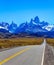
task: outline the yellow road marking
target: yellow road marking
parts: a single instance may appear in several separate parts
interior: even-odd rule
[[[23,53],[24,52],[25,52],[31,48],[33,46],[30,47],[25,49],[18,52],[7,58],[0,62],[0,65],[1,65],[7,62],[17,56]]]

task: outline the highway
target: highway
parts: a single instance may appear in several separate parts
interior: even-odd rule
[[[43,44],[39,45],[32,45],[28,46],[18,47],[8,50],[0,52],[0,65],[43,65],[44,55],[45,45],[46,41],[44,40]]]

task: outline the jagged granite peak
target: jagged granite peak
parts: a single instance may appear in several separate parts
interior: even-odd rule
[[[26,20],[26,22],[19,25],[19,29],[20,28],[28,26],[28,22]]]
[[[26,34],[30,34],[29,35],[31,34],[34,35],[35,33],[35,36],[39,37],[43,36],[41,37],[54,37],[54,24],[53,26],[51,25],[53,27],[50,27],[49,23],[48,23],[44,21],[40,22],[42,21],[40,21],[38,16],[37,16],[33,19],[32,17],[30,21],[31,22],[27,22],[27,21],[23,23],[21,23],[18,27],[17,24],[15,24],[12,20],[12,23],[10,24],[4,22],[0,23],[0,29],[2,29],[9,31],[9,33],[13,34],[17,33],[15,34],[24,34],[22,33]],[[2,30],[2,31],[3,31],[4,30]]]
[[[2,22],[1,21],[0,26],[4,27],[8,27],[9,25],[9,24],[5,22]]]
[[[9,25],[12,27],[17,27],[17,23],[16,25],[12,20],[12,23]]]
[[[9,26],[8,28],[10,32],[14,33],[14,32],[16,29],[17,28],[17,24],[15,24],[12,20],[12,22]]]
[[[35,24],[36,23],[40,23],[39,17],[37,15],[34,19]]]
[[[47,22],[44,21],[40,22],[40,24],[43,28],[43,26],[48,26],[50,24]]]

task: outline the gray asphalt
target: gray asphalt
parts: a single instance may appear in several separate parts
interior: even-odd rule
[[[32,48],[21,54],[15,57],[1,65],[41,65],[43,52],[44,48],[44,45],[46,44],[41,44],[43,45],[38,45],[32,46]],[[19,47],[12,49],[0,52],[0,62],[5,59],[18,52],[26,48],[29,48],[31,46],[22,46],[24,47]]]

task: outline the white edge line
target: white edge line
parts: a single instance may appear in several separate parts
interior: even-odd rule
[[[43,65],[44,61],[44,57],[45,51],[45,44],[44,47],[43,54],[42,58],[41,65]]]

